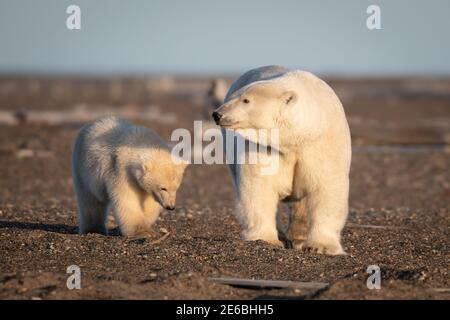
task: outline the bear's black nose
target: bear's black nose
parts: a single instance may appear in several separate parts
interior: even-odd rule
[[[166,209],[169,210],[173,210],[176,208],[173,206],[166,206]]]
[[[212,116],[214,120],[217,123],[215,124],[219,124],[219,122],[223,115],[216,111],[212,113]]]

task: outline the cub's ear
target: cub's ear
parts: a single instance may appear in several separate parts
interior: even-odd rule
[[[146,162],[146,163],[141,164],[142,169],[144,172],[149,171],[152,169],[152,164],[150,162]]]
[[[136,163],[134,164],[133,164],[129,167],[130,171],[130,172],[135,178],[140,179],[143,177],[144,173],[147,169],[146,170],[147,165],[143,164]]]
[[[282,100],[286,105],[295,104],[295,103],[297,100],[297,93],[293,91],[287,91],[283,93],[281,97]]]

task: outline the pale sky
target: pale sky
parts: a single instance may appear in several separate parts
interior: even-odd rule
[[[235,74],[262,65],[275,64],[308,70],[319,74],[353,76],[361,75],[450,75],[450,0],[371,0],[317,0],[313,1],[287,0],[128,0],[0,0],[0,73],[115,74]],[[71,3],[81,7],[81,30],[67,30],[66,25],[66,9]],[[381,30],[368,30],[366,26],[367,6],[377,4],[381,9]]]

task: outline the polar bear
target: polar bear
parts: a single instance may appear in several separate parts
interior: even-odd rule
[[[333,255],[345,254],[340,241],[341,235],[348,213],[349,175],[351,159],[351,143],[350,132],[342,104],[332,89],[323,81],[311,73],[297,70],[293,72],[278,66],[268,66],[249,71],[233,83],[225,99],[224,104],[213,113],[213,120],[225,130],[234,130],[238,135],[241,129],[277,129],[279,133],[277,152],[271,157],[277,157],[278,169],[273,175],[262,175],[259,164],[231,164],[230,167],[237,194],[237,217],[242,227],[242,237],[247,240],[262,240],[281,246],[284,234],[277,216],[277,207],[280,200],[290,203],[291,212],[287,235],[288,240],[295,248]]]
[[[151,234],[150,227],[156,221],[162,206],[170,211],[174,209],[177,190],[181,182],[186,163],[180,162],[174,163],[169,148],[156,133],[144,127],[134,126],[122,119],[113,116],[105,117],[85,126],[81,129],[74,146],[72,160],[73,181],[78,204],[79,234],[94,232],[107,234],[107,230],[105,225],[109,207],[111,207],[118,223],[122,234],[131,237],[145,237]]]

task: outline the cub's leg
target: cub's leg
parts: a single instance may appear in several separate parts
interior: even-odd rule
[[[76,184],[76,191],[78,207],[79,232],[80,234],[93,233],[100,233],[106,235],[107,233],[106,223],[108,210],[107,210],[108,204],[104,202],[100,201],[88,190]]]
[[[151,230],[152,225],[155,223],[162,209],[160,205],[153,197],[149,196],[147,196],[144,201],[143,203],[144,213],[145,223],[145,227],[147,230]]]
[[[117,199],[112,206],[114,213],[119,225],[121,232],[122,236],[135,237],[141,237],[150,235],[149,229],[147,228],[146,219],[140,206],[139,201],[135,201],[132,199]]]
[[[341,238],[341,232],[344,226],[348,212],[348,182],[342,184],[339,188],[329,187],[322,187],[307,195],[306,200],[310,223],[308,233],[305,241],[295,246],[296,248],[310,250],[331,255],[336,255],[345,254],[340,242]]]
[[[288,234],[288,239],[292,242],[293,246],[299,245],[306,240],[308,231],[308,213],[307,202],[305,198],[300,200],[296,201],[290,203],[290,210]]]
[[[242,236],[244,240],[262,240],[278,246],[283,246],[282,242],[278,239],[277,222],[277,208],[279,197],[278,193],[274,190],[271,182],[273,179],[272,175],[262,176],[258,167],[253,168],[249,165],[241,165],[239,169],[245,171],[245,179],[238,179],[238,189],[237,216],[242,228]]]
[[[126,185],[120,185],[119,183],[117,187],[112,188],[111,193],[111,202],[113,211],[123,236],[134,237],[138,237],[151,236],[148,223],[148,219],[144,214],[143,199],[142,193]]]

